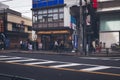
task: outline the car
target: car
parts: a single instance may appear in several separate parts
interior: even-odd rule
[[[115,43],[111,44],[111,50],[116,51],[120,51],[120,42]]]

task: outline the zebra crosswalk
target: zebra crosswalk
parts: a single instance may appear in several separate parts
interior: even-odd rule
[[[79,57],[82,59],[87,59],[91,60],[89,59],[93,60],[97,60],[110,61],[120,61],[120,57]]]
[[[37,66],[35,65],[40,66],[44,66],[48,68],[52,68],[59,69],[59,68],[70,69],[81,71],[94,72],[101,71],[105,71],[103,70],[109,69],[108,72],[112,67],[112,69],[116,69],[120,70],[120,67],[107,66],[101,65],[86,64],[82,63],[78,63],[68,62],[56,61],[50,60],[38,59],[32,58],[22,57],[10,56],[6,56],[0,55],[0,62],[11,63],[15,63],[24,65],[28,66],[32,65],[30,66]],[[120,75],[119,73],[118,75]]]

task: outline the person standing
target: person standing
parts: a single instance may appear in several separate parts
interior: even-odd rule
[[[24,41],[20,40],[20,49],[24,48],[23,47],[23,42]]]
[[[96,45],[94,40],[93,39],[92,46],[93,50],[92,50],[94,54],[96,51]]]
[[[32,51],[33,50],[32,46],[33,47],[31,43],[28,43],[28,50]]]
[[[59,52],[58,51],[58,41],[56,40],[55,39],[54,46],[55,51]]]

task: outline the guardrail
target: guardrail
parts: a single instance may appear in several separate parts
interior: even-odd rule
[[[5,74],[1,74],[0,72],[0,80],[36,80],[34,79],[28,78],[17,76]]]

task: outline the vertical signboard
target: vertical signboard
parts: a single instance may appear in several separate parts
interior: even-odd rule
[[[3,19],[0,19],[0,33],[3,32],[4,32],[4,23]]]
[[[32,8],[39,8],[52,6],[63,4],[64,4],[64,0],[33,0],[32,3]]]

